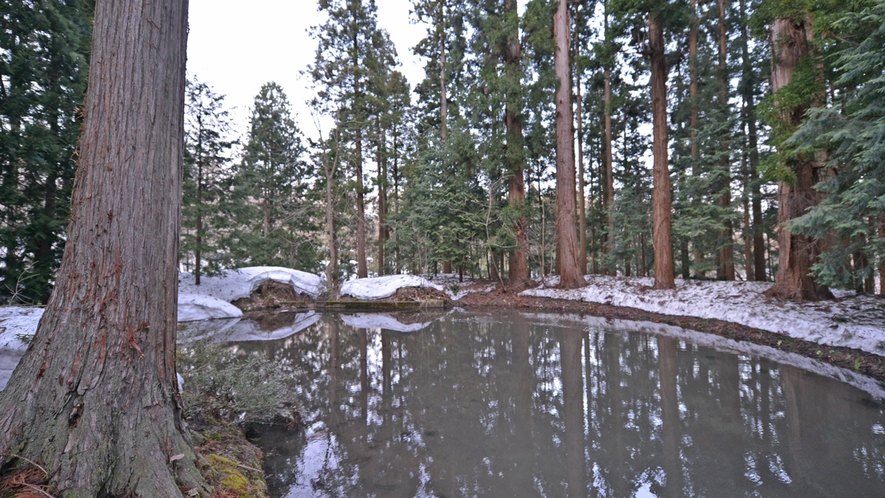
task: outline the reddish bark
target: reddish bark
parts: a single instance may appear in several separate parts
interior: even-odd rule
[[[508,150],[507,157],[508,175],[508,206],[517,211],[524,209],[525,199],[524,168],[522,150],[524,146],[521,111],[519,107],[519,101],[513,93],[509,92],[506,104],[505,117]],[[516,240],[516,247],[512,250],[509,261],[508,288],[521,289],[529,282],[527,220],[524,215],[520,215],[514,222],[513,228]],[[511,23],[513,29],[508,35],[504,56],[507,73],[511,81],[519,81],[521,73],[521,49],[517,23]],[[517,0],[506,0],[504,9],[509,15],[517,16]]]
[[[813,157],[800,154],[793,158],[788,165],[794,175],[794,181],[780,181],[778,191],[778,231],[779,265],[775,283],[766,295],[783,299],[806,300],[820,300],[831,296],[827,288],[817,284],[810,275],[811,268],[821,251],[820,242],[808,237],[791,233],[786,226],[789,221],[803,214],[822,200],[823,194],[813,188],[823,178],[824,170]],[[772,69],[772,91],[776,92],[790,83],[795,69],[802,59],[809,56],[809,47],[805,22],[787,19],[776,19],[771,26],[771,45],[776,52]],[[804,105],[779,110],[781,117],[787,124],[799,125],[807,109]]]
[[[576,288],[584,285],[583,272],[580,267],[576,224],[574,147],[573,116],[571,104],[570,65],[570,25],[567,0],[560,0],[554,18],[554,37],[556,41],[556,49],[554,63],[555,71],[559,81],[555,96],[556,110],[556,163],[557,167],[556,180],[556,238],[559,275],[561,288]]]
[[[195,465],[195,456],[181,416],[175,366],[178,235],[181,179],[187,12],[187,0],[108,0],[96,3],[92,61],[67,243],[55,290],[33,340],[0,399],[0,455],[13,453],[44,464],[52,473],[53,484],[68,496],[182,496],[182,489],[209,493]],[[14,463],[5,455],[0,462],[4,466]]]
[[[652,14],[649,21],[649,45],[651,73],[651,87],[653,122],[653,238],[655,269],[655,289],[675,289],[675,280],[671,236],[671,195],[668,159],[667,98],[666,87],[667,69],[664,48],[663,24]]]
[[[729,112],[729,76],[727,64],[727,47],[726,4],[725,0],[718,0],[719,12],[719,24],[719,51],[718,70],[720,78],[719,103],[725,113]],[[719,263],[718,278],[731,281],[735,280],[733,237],[733,224],[729,217],[724,223],[724,227],[720,235]],[[720,138],[720,147],[719,164],[720,170],[725,172],[717,197],[717,205],[726,212],[730,211],[731,201],[730,180],[729,133],[727,129]]]

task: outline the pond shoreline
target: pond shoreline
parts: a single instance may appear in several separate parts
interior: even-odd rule
[[[499,310],[506,309],[585,314],[605,318],[655,322],[722,336],[733,340],[749,342],[796,354],[859,373],[885,383],[885,357],[852,348],[824,345],[727,321],[676,315],[668,315],[625,307],[560,299],[520,296],[512,292],[504,292],[500,288],[490,292],[475,292],[461,298],[455,305],[470,310]]]

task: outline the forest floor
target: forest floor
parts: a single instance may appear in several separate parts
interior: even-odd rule
[[[665,324],[774,348],[786,352],[792,353],[854,371],[885,383],[885,356],[855,348],[825,344],[720,319],[648,311],[636,308],[595,302],[586,302],[575,299],[573,290],[569,299],[533,296],[530,292],[515,293],[502,290],[499,285],[493,290],[488,290],[488,282],[478,282],[467,286],[465,290],[475,288],[483,291],[467,293],[457,301],[457,306],[474,310],[497,310],[508,309],[548,313],[555,312],[595,316],[613,320],[644,321]],[[879,313],[877,306],[873,313]],[[885,328],[885,320],[880,324]],[[884,305],[885,299],[879,299]]]

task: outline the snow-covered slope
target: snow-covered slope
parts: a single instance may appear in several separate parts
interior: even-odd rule
[[[186,294],[198,294],[208,296],[228,302],[243,298],[247,298],[264,282],[269,280],[292,285],[295,292],[302,293],[315,298],[324,292],[325,288],[321,278],[317,275],[297,270],[281,267],[259,266],[224,271],[220,276],[201,276],[201,284],[197,287],[193,274],[184,272],[179,275],[179,292]]]
[[[429,287],[444,292],[444,288],[421,277],[413,275],[392,275],[379,277],[358,279],[349,281],[342,284],[340,291],[341,295],[348,295],[358,299],[369,300],[383,299],[394,295],[398,289],[410,287]]]
[[[585,301],[639,309],[669,315],[680,315],[723,320],[822,344],[850,347],[885,356],[885,300],[871,296],[855,296],[843,293],[840,300],[811,303],[783,302],[765,297],[762,293],[770,287],[771,283],[676,280],[677,290],[652,290],[653,279],[587,276],[588,286],[580,289],[566,290],[539,288],[523,291],[520,295]]]
[[[192,294],[180,293],[178,299],[178,322],[185,322],[211,319],[240,317],[243,313],[239,308],[225,301],[209,296],[198,294]]]

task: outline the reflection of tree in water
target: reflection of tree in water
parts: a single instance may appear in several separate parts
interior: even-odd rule
[[[862,406],[867,396],[844,385],[761,359],[739,357],[664,337],[574,329],[553,324],[534,324],[521,317],[448,317],[415,334],[345,327],[336,316],[326,315],[319,323],[295,336],[270,344],[241,343],[240,348],[279,359],[298,385],[306,420],[314,424],[306,434],[265,434],[261,443],[267,451],[271,484],[281,490],[313,480],[312,492],[336,496],[518,496],[630,496],[643,488],[658,496],[742,496],[756,492],[861,495],[882,487],[883,435],[870,436],[871,428],[885,421],[881,405]]]

